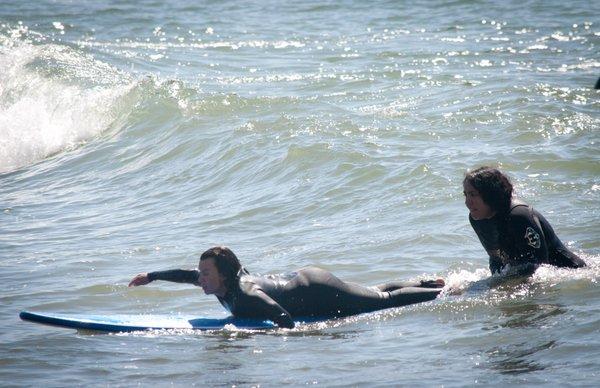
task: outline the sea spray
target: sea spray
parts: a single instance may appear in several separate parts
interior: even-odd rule
[[[14,170],[34,163],[56,153],[77,147],[108,129],[117,117],[119,99],[126,95],[137,84],[109,66],[84,55],[69,47],[52,44],[38,45],[28,39],[22,39],[28,35],[27,30],[21,29],[2,36],[0,40],[0,173]],[[97,77],[100,72],[104,77]]]

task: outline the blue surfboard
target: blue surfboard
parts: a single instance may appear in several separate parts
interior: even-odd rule
[[[115,315],[111,316],[89,315],[68,315],[37,313],[22,311],[20,315],[21,320],[42,324],[66,328],[103,332],[128,332],[149,330],[174,329],[217,330],[224,329],[226,325],[232,325],[239,329],[272,329],[277,327],[272,321],[230,317],[222,318],[188,318],[175,316],[155,315]],[[305,321],[295,323],[305,323]]]

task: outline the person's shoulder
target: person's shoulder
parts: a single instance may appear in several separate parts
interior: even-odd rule
[[[529,207],[529,204],[522,200],[518,198],[512,198],[510,204],[510,211],[515,210],[513,209],[525,208]]]
[[[241,287],[242,286],[250,286],[256,284],[256,277],[257,276],[244,274],[239,277],[238,281]]]
[[[530,223],[532,220],[532,208],[526,203],[520,200],[513,200],[511,203],[511,207],[507,217],[510,223]]]
[[[525,202],[519,199],[512,199],[511,202],[509,211],[508,215],[511,216],[519,216],[524,214],[528,214],[530,211],[531,206]]]
[[[239,279],[239,287],[242,292],[248,295],[254,294],[262,289],[261,284],[260,277],[253,275],[242,275]]]

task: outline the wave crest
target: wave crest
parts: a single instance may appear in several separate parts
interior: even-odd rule
[[[38,35],[33,35],[24,27],[0,31],[0,173],[12,171],[35,163],[49,156],[74,147],[93,138],[109,128],[117,116],[116,106],[119,98],[127,94],[136,84],[124,74],[106,64],[67,46],[48,43]]]

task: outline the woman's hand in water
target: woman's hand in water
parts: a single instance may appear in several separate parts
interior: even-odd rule
[[[146,285],[146,284],[150,283],[150,281],[148,277],[148,273],[141,273],[137,275],[129,282],[129,287],[136,286]]]

